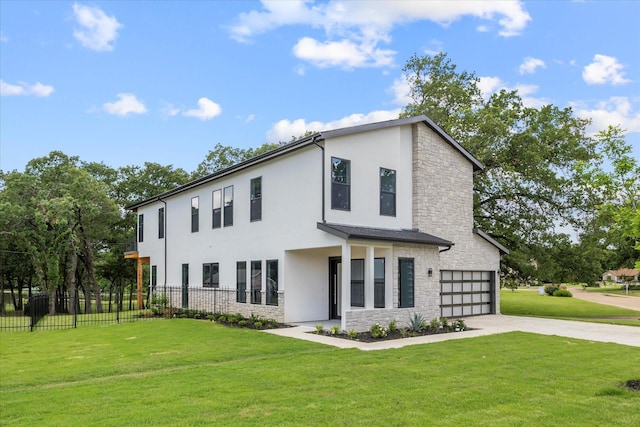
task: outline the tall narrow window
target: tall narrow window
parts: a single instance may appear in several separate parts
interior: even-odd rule
[[[262,261],[251,261],[251,304],[261,304],[262,276]]]
[[[203,266],[203,287],[215,288],[219,288],[219,263],[204,263]]]
[[[182,308],[188,308],[189,304],[188,298],[189,296],[189,264],[182,264]]]
[[[215,190],[212,194],[212,206],[213,210],[212,217],[212,229],[221,228],[222,210],[222,190]]]
[[[157,267],[158,266],[154,265],[152,266],[151,267],[151,289],[152,293],[155,293],[156,292],[157,284]]]
[[[374,258],[374,308],[385,308],[385,258]]]
[[[191,231],[194,232],[198,232],[199,230],[199,197],[193,197],[191,200]]]
[[[332,157],[331,160],[332,193],[331,198],[331,205],[332,209],[343,210],[350,210],[350,161],[334,157]]]
[[[399,307],[414,307],[414,258],[399,258],[399,276],[398,280],[399,286]]]
[[[266,260],[266,272],[267,276],[266,291],[266,304],[278,306],[278,260]]]
[[[158,209],[158,238],[160,239],[164,238],[165,224],[165,211],[164,207]]]
[[[224,188],[224,217],[223,221],[225,227],[233,225],[233,185],[228,187]]]
[[[390,169],[380,168],[380,215],[392,216],[396,216],[396,171]]]
[[[246,287],[247,277],[246,262],[242,261],[243,262],[237,262],[236,275],[236,293],[237,291],[236,301],[242,303],[246,303]]]
[[[138,242],[143,242],[144,238],[144,214],[140,214],[138,217]]]
[[[251,179],[250,210],[250,221],[260,221],[262,218],[262,202],[261,177]]]
[[[351,306],[360,307],[364,307],[365,303],[364,292],[364,259],[351,259]]]

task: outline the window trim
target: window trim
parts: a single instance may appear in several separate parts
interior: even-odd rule
[[[396,179],[397,175],[397,170],[380,167],[379,183],[380,185],[380,215],[384,216],[388,216],[395,217],[397,212],[397,207],[396,203],[397,199],[397,183]],[[383,171],[388,171],[393,172],[393,191],[385,191],[383,188]],[[384,204],[383,203],[383,195],[392,196],[393,200],[392,213],[383,211]]]
[[[331,175],[331,209],[336,210],[351,211],[351,190],[350,192],[351,186],[351,162],[350,160],[332,156],[330,165]],[[336,182],[334,171],[334,166],[338,161],[347,163],[345,182]],[[340,188],[346,192],[346,200],[339,204],[338,193],[338,189]]]
[[[262,176],[250,179],[250,222],[262,221]],[[258,197],[255,196],[254,191],[254,183],[258,183],[260,192]]]

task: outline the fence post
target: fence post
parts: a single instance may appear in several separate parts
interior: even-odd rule
[[[77,286],[74,290],[74,295],[73,322],[73,328],[77,328],[77,321],[79,301],[79,295]]]

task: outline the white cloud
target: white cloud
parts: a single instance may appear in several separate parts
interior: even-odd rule
[[[293,49],[295,55],[320,67],[338,66],[343,68],[368,67],[383,67],[393,65],[394,51],[377,47],[381,43],[391,43],[390,33],[394,26],[417,21],[431,21],[446,27],[455,21],[468,16],[493,23],[497,22],[499,36],[508,37],[520,34],[531,19],[520,2],[514,0],[495,2],[467,1],[435,1],[423,2],[402,0],[398,1],[367,1],[357,2],[338,0],[321,3],[300,0],[283,2],[264,0],[261,9],[239,14],[235,24],[229,28],[231,37],[239,42],[249,42],[257,35],[288,25],[303,25],[324,29],[326,40],[322,41],[308,37],[302,37]],[[490,26],[478,25],[478,31],[490,31]]]
[[[531,74],[535,72],[537,68],[546,68],[546,65],[544,61],[540,59],[531,57],[526,57],[523,62],[519,67],[519,72],[521,75],[526,74]]]
[[[479,87],[483,99],[487,100],[492,94],[500,91],[501,90],[511,91],[516,90],[524,106],[532,108],[539,108],[550,103],[547,99],[531,96],[537,92],[539,88],[537,85],[532,85],[518,84],[512,87],[498,77],[488,77],[479,77],[478,89]]]
[[[271,129],[267,132],[267,141],[271,143],[275,143],[283,141],[286,142],[290,141],[292,137],[299,137],[308,131],[317,132],[348,127],[381,121],[397,119],[401,111],[399,108],[391,111],[374,111],[367,114],[352,114],[341,119],[329,122],[318,122],[320,121],[307,122],[303,119],[297,119],[292,121],[285,119],[281,120],[273,125]]]
[[[127,116],[131,114],[142,114],[147,112],[145,105],[135,97],[135,95],[127,93],[121,93],[116,96],[120,99],[117,101],[103,104],[103,110],[109,114],[121,116]]]
[[[624,66],[618,62],[617,58],[600,54],[596,54],[592,63],[584,67],[582,75],[584,80],[587,84],[601,84],[610,83],[614,85],[618,85],[627,83],[631,80],[625,79],[623,70]]]
[[[484,77],[479,77],[478,88],[480,89],[482,97],[486,100],[490,97],[492,93],[496,92],[501,89],[506,89],[506,85],[499,77],[493,77],[488,76]]]
[[[5,43],[9,41],[9,39],[5,36],[3,32],[0,31],[0,42]]]
[[[607,100],[598,102],[595,106],[588,106],[583,103],[574,103],[573,107],[575,112],[578,117],[592,119],[592,122],[588,129],[591,134],[595,134],[599,131],[606,129],[610,125],[615,126],[619,126],[631,133],[636,133],[640,132],[640,110],[634,108],[630,100],[626,97],[612,97]]]
[[[404,74],[399,78],[394,80],[393,84],[388,90],[393,96],[393,103],[399,105],[405,106],[414,101],[410,96],[410,86]]]
[[[168,104],[167,102],[161,110],[161,114],[163,118],[163,119],[167,119],[169,117],[173,117],[179,114],[180,113],[180,109],[176,107],[169,103]]]
[[[124,26],[119,23],[115,17],[106,15],[100,8],[80,5],[76,3],[73,6],[73,10],[76,21],[80,28],[74,29],[73,36],[85,47],[97,51],[109,51],[113,50],[113,43],[118,36],[118,30]]]
[[[220,105],[207,98],[203,97],[198,100],[198,108],[189,110],[183,113],[183,116],[194,117],[203,121],[209,120],[221,114],[222,111]]]
[[[19,82],[18,85],[13,85],[0,80],[0,95],[3,96],[19,96],[17,95],[28,96],[47,97],[54,92],[53,86],[48,85],[44,85],[39,82],[33,85],[28,84],[23,82]]]

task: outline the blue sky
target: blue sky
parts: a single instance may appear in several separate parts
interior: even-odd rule
[[[577,116],[593,118],[592,133],[613,124],[628,129],[627,140],[640,158],[640,1],[453,1],[337,1],[321,2],[283,1],[269,2],[247,1],[143,1],[45,2],[0,0],[0,170],[22,170],[28,161],[57,150],[114,167],[156,162],[193,171],[216,144],[253,148],[267,142],[286,141],[309,130],[316,131],[396,118],[408,99],[402,68],[412,54],[427,55],[445,51],[458,69],[476,73],[485,95],[501,88],[517,89],[530,107],[551,103],[560,107],[572,106]]]

